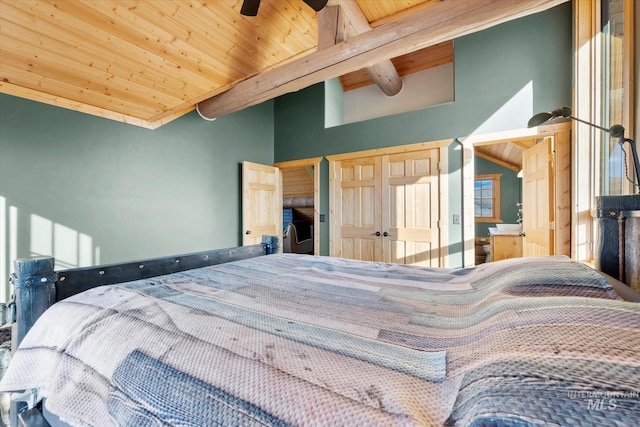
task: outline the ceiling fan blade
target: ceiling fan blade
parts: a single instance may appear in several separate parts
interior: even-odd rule
[[[258,9],[260,5],[260,0],[244,0],[240,13],[245,16],[257,16]]]
[[[329,0],[303,0],[305,3],[317,12],[324,8]]]

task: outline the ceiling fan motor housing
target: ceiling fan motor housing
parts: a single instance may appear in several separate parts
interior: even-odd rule
[[[260,0],[244,0],[241,9],[240,13],[245,16],[257,16],[258,11],[260,4]],[[328,0],[303,0],[306,4],[317,12],[326,6]]]

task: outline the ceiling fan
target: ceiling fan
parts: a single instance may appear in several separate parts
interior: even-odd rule
[[[240,13],[246,16],[256,16],[257,14],[260,3],[260,0],[244,0]],[[303,0],[306,4],[317,12],[319,11],[327,4],[328,0]]]

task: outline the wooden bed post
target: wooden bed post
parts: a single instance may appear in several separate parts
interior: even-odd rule
[[[54,257],[35,257],[33,258],[21,258],[14,261],[14,272],[11,277],[14,288],[17,330],[12,344],[15,350],[35,322],[55,301],[55,283],[57,279],[57,274],[54,270]]]

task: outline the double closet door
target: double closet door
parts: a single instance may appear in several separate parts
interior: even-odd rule
[[[359,260],[376,261],[437,267],[440,263],[439,192],[438,148],[418,151],[336,160],[330,163],[331,244],[330,249],[332,256]]]

